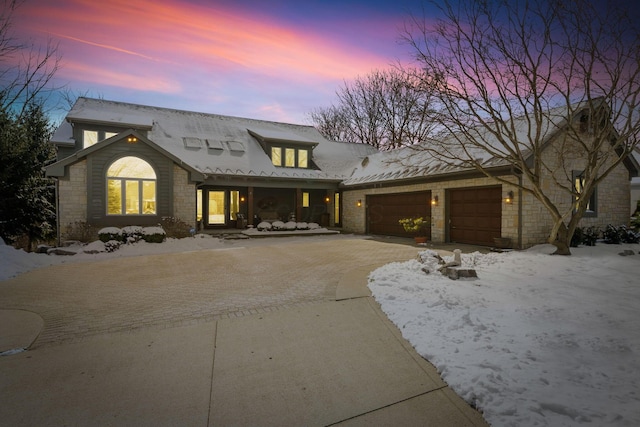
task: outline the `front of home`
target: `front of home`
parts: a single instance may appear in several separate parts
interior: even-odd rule
[[[312,127],[168,109],[80,97],[52,139],[58,150],[58,161],[47,168],[47,175],[57,179],[58,227],[61,239],[74,223],[87,223],[97,226],[156,225],[165,217],[178,218],[194,228],[205,229],[244,227],[258,222],[291,219],[339,228],[346,232],[406,236],[397,219],[410,216],[431,217],[430,239],[435,242],[453,242],[492,245],[495,237],[510,238],[514,247],[526,247],[545,241],[550,228],[548,216],[537,202],[516,188],[465,168],[446,167],[420,153],[410,153],[411,164],[397,160],[403,151],[379,153],[367,145],[329,141]],[[637,176],[637,164],[626,163],[618,168],[599,186],[597,206],[590,221],[604,224],[628,222],[630,176]],[[489,165],[492,173],[517,184],[522,176],[507,164]]]

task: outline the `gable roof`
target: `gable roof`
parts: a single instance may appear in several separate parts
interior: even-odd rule
[[[204,176],[212,175],[294,179],[328,180],[338,182],[347,177],[350,170],[347,166],[376,151],[372,146],[330,141],[323,137],[314,127],[179,110],[87,98],[79,98],[67,117],[68,122],[91,123],[131,128],[147,132],[147,141]],[[275,167],[261,142],[278,142],[309,147],[313,149],[312,159],[319,169],[288,168]],[[69,133],[71,128],[63,124],[56,133],[51,142],[69,144]]]

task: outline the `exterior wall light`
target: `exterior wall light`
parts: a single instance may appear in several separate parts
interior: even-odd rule
[[[326,204],[330,203],[331,200],[329,196],[326,196],[324,200]]]
[[[243,202],[241,203],[245,202],[245,197],[243,196],[240,197],[240,202]]]
[[[362,206],[362,202],[359,198],[356,203],[357,207],[361,207]]]
[[[137,143],[137,137],[130,135],[127,139],[127,143],[129,143],[133,144]]]
[[[433,206],[437,206],[439,201],[438,195],[434,195],[432,199],[431,200],[431,205]]]
[[[505,199],[505,203],[510,204],[513,202],[514,197],[514,193],[513,191],[509,191],[506,196]]]

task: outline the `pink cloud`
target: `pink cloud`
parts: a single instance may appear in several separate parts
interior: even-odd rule
[[[149,0],[128,1],[114,0],[99,2],[92,0],[69,0],[64,3],[42,3],[30,11],[29,18],[31,31],[41,31],[63,38],[68,49],[62,55],[74,57],[74,51],[81,51],[85,54],[75,60],[100,60],[106,50],[151,61],[159,60],[169,64],[180,64],[187,73],[190,68],[207,68],[213,72],[230,71],[239,69],[254,70],[262,74],[297,79],[344,79],[367,73],[373,68],[386,67],[393,59],[375,55],[362,49],[346,50],[339,40],[332,40],[255,16],[239,14],[233,10],[212,6],[185,4],[175,0],[160,2]],[[77,44],[91,45],[91,50],[77,48]]]

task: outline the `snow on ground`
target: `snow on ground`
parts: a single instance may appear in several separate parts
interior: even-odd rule
[[[476,269],[479,278],[453,281],[435,271],[427,275],[421,269],[426,266],[417,260],[389,264],[370,273],[369,287],[384,311],[421,355],[433,363],[450,386],[466,400],[479,408],[492,426],[640,426],[640,253],[640,245],[608,245],[600,243],[594,247],[572,248],[572,257],[550,256],[553,246],[544,245],[520,252],[480,254],[462,254],[462,264]],[[635,255],[619,256],[624,249],[634,250]],[[428,251],[421,255],[429,260],[433,259]],[[427,264],[434,270],[437,260]]]

